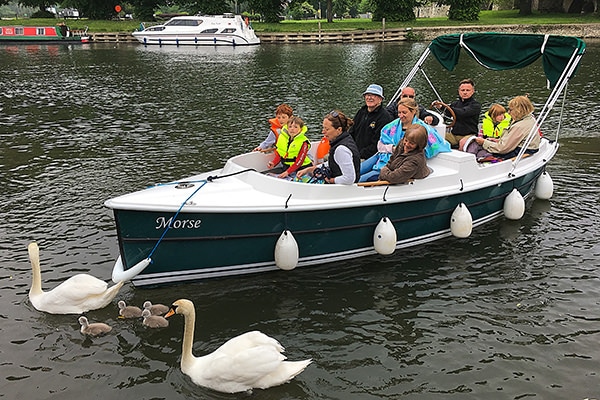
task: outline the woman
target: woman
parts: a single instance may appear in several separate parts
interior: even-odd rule
[[[404,138],[396,148],[389,161],[381,170],[379,178],[394,184],[406,183],[411,179],[421,179],[427,177],[430,171],[427,165],[424,150],[427,144],[427,132],[424,126],[416,124],[407,128]]]
[[[330,170],[330,175],[324,178],[326,183],[345,184],[352,184],[358,181],[360,162],[360,156],[356,144],[348,132],[353,123],[352,119],[348,118],[340,111],[334,110],[325,116],[322,125],[322,132],[324,136],[330,143],[329,158],[325,163],[309,167],[298,171],[297,176],[300,177],[307,173],[312,175],[316,168],[326,169]]]
[[[378,153],[361,163],[360,170],[360,177],[359,182],[375,181],[378,179],[380,170],[387,164],[396,146],[404,136],[406,128],[414,123],[422,126],[426,129],[427,137],[427,142],[425,148],[425,154],[428,159],[441,152],[451,151],[449,143],[442,137],[438,134],[436,129],[428,125],[418,118],[419,112],[419,107],[415,100],[410,98],[403,98],[398,104],[398,118],[382,128],[378,145]]]
[[[530,133],[537,130],[536,128],[537,124],[532,114],[534,110],[534,106],[527,96],[518,96],[509,101],[508,106],[508,111],[512,120],[508,128],[505,129],[501,137],[497,140],[478,137],[474,139],[478,145],[486,151],[497,157],[505,159],[511,158],[516,156],[524,145]],[[540,143],[540,135],[536,133],[528,145],[525,153],[533,154],[538,151]]]

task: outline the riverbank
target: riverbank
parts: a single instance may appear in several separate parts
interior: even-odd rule
[[[593,24],[549,25],[531,24],[487,25],[424,27],[392,28],[388,29],[384,28],[374,30],[336,31],[323,30],[312,32],[257,32],[262,44],[271,43],[299,44],[308,43],[360,43],[375,42],[414,41],[424,40],[428,41],[440,35],[451,33],[466,32],[477,32],[492,31],[497,32],[550,34],[574,36],[584,39],[600,39],[600,23]],[[99,43],[105,42],[112,43],[137,43],[136,39],[128,32],[120,32],[112,33],[99,32],[90,34],[92,41]]]

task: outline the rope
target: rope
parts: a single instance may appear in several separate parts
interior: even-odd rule
[[[210,176],[205,179],[207,180],[191,181],[186,181],[186,183],[195,182],[202,182],[202,183],[181,205],[173,217],[171,221],[167,226],[159,239],[150,253],[147,258],[150,259],[169,230],[177,218],[185,204],[202,188],[209,182],[212,182],[218,179],[229,177],[240,174],[245,172],[256,171],[253,169],[248,169],[229,174],[220,176]],[[176,183],[168,183],[171,184],[178,184]],[[158,186],[162,184],[156,185]]]

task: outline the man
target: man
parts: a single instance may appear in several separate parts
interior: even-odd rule
[[[349,130],[350,135],[351,135],[358,147],[361,159],[367,159],[377,152],[377,142],[379,141],[381,128],[390,122],[395,119],[386,110],[382,105],[383,99],[383,89],[380,85],[374,84],[370,84],[363,94],[365,104],[358,111],[354,117],[354,123]]]
[[[457,148],[460,140],[466,136],[478,134],[478,124],[481,111],[481,106],[479,102],[475,100],[474,96],[475,90],[474,82],[470,79],[464,79],[459,83],[458,92],[459,98],[450,104],[450,108],[455,112],[455,123],[450,132],[446,132],[446,140],[455,148]]]
[[[428,124],[432,126],[436,126],[439,122],[439,118],[427,111],[424,107],[419,104],[419,113],[418,118]],[[410,98],[415,99],[416,93],[412,87],[408,87],[408,86],[402,89],[399,99]],[[398,110],[397,106],[398,100],[392,102],[388,105],[386,109],[391,116],[395,119],[398,117]]]

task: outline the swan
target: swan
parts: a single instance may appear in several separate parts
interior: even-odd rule
[[[81,314],[93,310],[100,309],[108,305],[114,298],[124,283],[124,280],[108,288],[107,283],[97,278],[87,274],[79,274],[75,275],[63,282],[52,290],[44,292],[41,286],[41,273],[39,252],[39,248],[36,242],[33,242],[28,245],[28,251],[32,269],[32,283],[29,293],[29,298],[32,304],[37,310],[53,314]]]
[[[126,301],[121,300],[118,302],[119,312],[119,317],[117,318],[126,318],[124,319],[131,318],[140,318],[142,315],[142,311],[139,307],[135,306],[127,306],[125,302]]]
[[[85,316],[81,316],[78,320],[81,326],[80,330],[82,334],[93,336],[97,336],[111,331],[112,327],[104,323],[89,323],[87,318]]]
[[[142,312],[143,321],[143,325],[152,328],[159,328],[168,327],[169,321],[163,317],[158,315],[151,315],[151,311],[148,309],[144,309]]]
[[[311,363],[311,359],[300,361],[283,361],[287,358],[282,354],[284,349],[278,341],[258,331],[248,332],[233,338],[222,345],[212,353],[201,357],[195,357],[192,352],[194,330],[195,324],[195,311],[194,304],[186,299],[181,299],[174,302],[165,317],[167,318],[175,314],[180,314],[184,316],[184,329],[182,349],[181,368],[182,372],[190,377],[195,384],[225,393],[232,393],[248,391],[254,388],[264,389],[286,383],[299,374]]]
[[[165,305],[161,304],[153,304],[149,301],[145,301],[143,304],[143,308],[145,309],[149,309],[151,313],[151,315],[155,315],[162,316],[168,312],[169,311],[169,307]]]

